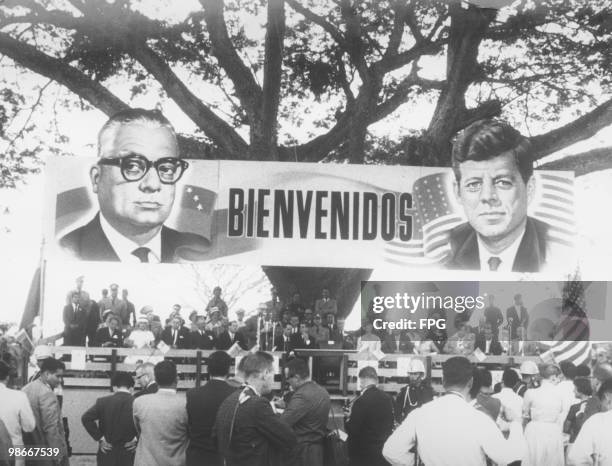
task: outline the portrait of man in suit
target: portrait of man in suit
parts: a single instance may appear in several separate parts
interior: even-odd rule
[[[175,262],[182,258],[192,260],[205,252],[210,246],[208,240],[196,234],[179,232],[164,225],[170,214],[175,200],[176,184],[190,165],[179,157],[178,144],[174,129],[170,123],[158,110],[128,109],[115,114],[105,124],[98,135],[98,160],[90,169],[89,176],[92,190],[98,199],[99,211],[87,224],[72,231],[59,239],[60,246],[71,255],[81,260],[160,263]]]
[[[464,211],[468,221],[454,228],[450,234],[451,253],[447,266],[453,269],[514,272],[538,272],[549,257],[547,240],[548,224],[527,215],[527,209],[535,194],[535,182],[533,176],[533,156],[530,141],[505,122],[494,119],[476,121],[459,134],[452,148],[452,164],[455,177],[455,194]]]

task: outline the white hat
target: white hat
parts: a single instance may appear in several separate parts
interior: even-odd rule
[[[535,362],[529,360],[523,362],[520,367],[520,371],[522,374],[529,375],[537,375],[539,374],[539,370]]]
[[[45,345],[40,345],[35,348],[33,355],[37,360],[41,360],[49,358],[53,358],[53,351],[51,346]]]
[[[148,317],[140,317],[137,319],[137,323],[149,323],[148,319],[146,318]]]
[[[425,374],[425,368],[423,362],[419,359],[411,359],[408,368],[408,373],[420,373],[418,372]]]

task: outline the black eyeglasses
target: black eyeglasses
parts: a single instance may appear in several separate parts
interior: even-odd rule
[[[102,158],[98,160],[98,165],[103,165],[116,166],[120,168],[122,175],[126,181],[133,182],[141,180],[147,173],[151,167],[155,167],[161,183],[166,184],[175,184],[181,177],[184,172],[189,166],[188,162],[175,157],[163,157],[152,162],[142,155],[136,154],[128,154],[124,156],[113,158]]]

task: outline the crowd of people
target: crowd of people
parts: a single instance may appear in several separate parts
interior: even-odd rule
[[[134,375],[119,371],[112,375],[113,394],[100,398],[81,415],[84,428],[98,444],[97,465],[175,466],[207,465],[246,466],[326,466],[330,431],[343,425],[350,466],[427,465],[521,465],[525,466],[612,465],[612,443],[609,438],[612,426],[612,366],[608,361],[578,366],[569,363],[537,365],[529,360],[518,368],[506,367],[500,383],[494,386],[491,372],[458,355],[443,363],[443,394],[434,394],[421,361],[413,359],[407,370],[409,383],[394,397],[380,389],[376,368],[367,365],[358,372],[359,394],[345,409],[343,423],[336,418],[328,391],[311,379],[307,363],[299,357],[286,360],[283,369],[286,390],[274,394],[274,359],[268,352],[256,351],[241,359],[234,376],[230,378],[231,357],[225,350],[211,353],[207,362],[209,380],[202,386],[188,390],[185,397],[177,392],[177,368],[171,360],[139,364]],[[54,389],[60,388],[65,364],[48,355],[40,360],[40,372],[20,391],[7,388],[8,366],[0,361],[0,438],[4,453],[11,446],[32,445],[56,448],[58,456],[46,463],[38,458],[35,464],[69,465],[69,450],[61,412],[62,401]],[[14,464],[22,466],[28,463],[18,458]]]
[[[136,307],[129,299],[129,291],[123,288],[119,297],[119,284],[111,284],[108,289],[103,289],[101,297],[97,302],[83,289],[84,279],[81,275],[76,281],[76,288],[68,292],[63,312],[64,329],[63,336],[65,346],[86,346],[149,348],[158,347],[161,341],[170,348],[181,349],[227,350],[236,344],[242,349],[250,351],[256,344],[261,350],[290,352],[300,348],[319,348],[325,346],[354,349],[354,336],[344,331],[344,321],[338,318],[337,301],[330,296],[330,291],[324,287],[319,298],[310,305],[303,303],[300,293],[296,292],[286,304],[280,300],[276,288],[271,288],[271,298],[268,302],[260,304],[255,312],[247,318],[244,309],[237,309],[232,314],[236,317],[230,321],[228,307],[222,297],[222,288],[214,287],[212,298],[202,310],[191,310],[186,317],[180,304],[175,304],[166,319],[162,320],[150,305],[144,305],[136,315]]]

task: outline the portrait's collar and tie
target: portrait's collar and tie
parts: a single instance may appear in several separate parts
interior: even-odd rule
[[[521,242],[525,233],[526,228],[524,226],[522,232],[504,251],[497,254],[493,254],[488,250],[478,234],[476,235],[477,237],[478,248],[480,263],[480,270],[483,271],[511,272]],[[497,263],[497,267],[489,265]]]
[[[133,252],[138,249],[143,247],[149,249],[148,258],[148,263],[160,263],[161,255],[161,230],[147,243],[143,245],[139,245],[122,235],[109,224],[102,214],[100,214],[100,221],[101,227],[111,246],[119,258],[120,262],[129,262],[136,263],[143,262]]]

